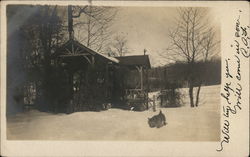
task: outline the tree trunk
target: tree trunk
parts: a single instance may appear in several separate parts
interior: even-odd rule
[[[201,86],[202,83],[200,81],[198,88],[196,96],[196,99],[195,106],[198,107],[199,101],[199,97]]]
[[[190,103],[191,107],[194,107],[193,94],[193,83],[191,79],[189,82],[189,91]]]

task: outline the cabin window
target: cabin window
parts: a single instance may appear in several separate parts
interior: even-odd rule
[[[80,86],[81,76],[80,72],[76,72],[75,74],[74,72],[73,79],[73,91],[76,92],[80,90]]]
[[[29,84],[24,86],[24,104],[34,104],[36,97],[36,87],[35,83],[29,83]]]

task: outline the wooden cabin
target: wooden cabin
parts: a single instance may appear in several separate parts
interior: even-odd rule
[[[75,40],[71,39],[64,44],[57,50],[53,56],[54,60],[54,63],[58,69],[61,69],[63,83],[64,89],[63,91],[68,100],[64,100],[65,105],[66,103],[67,112],[71,112],[85,110],[100,110],[105,108],[104,104],[110,104],[112,97],[114,73],[114,67],[118,65],[119,60],[115,58],[106,56],[90,49]]]
[[[148,55],[135,55],[133,56],[127,56],[117,57],[115,58],[119,60],[119,65],[121,69],[126,69],[121,71],[125,72],[124,73],[123,79],[124,83],[124,88],[125,92],[124,96],[124,100],[129,107],[134,109],[140,111],[144,110],[148,108],[148,94],[149,90],[148,83],[148,79],[147,75],[148,71],[151,67],[149,57]]]
[[[145,110],[147,107],[148,96],[147,75],[147,70],[151,67],[148,55],[129,56],[119,57],[110,57],[94,51],[88,48],[75,40],[71,39],[61,46],[53,55],[53,63],[60,72],[61,74],[61,84],[63,87],[59,92],[64,93],[63,99],[59,104],[65,103],[66,112],[70,112],[91,110],[95,111],[105,109],[112,104],[113,107],[135,107],[135,108],[143,106],[143,109],[137,109],[140,110]]]

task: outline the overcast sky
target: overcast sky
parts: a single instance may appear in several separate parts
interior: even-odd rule
[[[163,60],[158,58],[158,54],[166,49],[168,43],[167,30],[172,23],[173,17],[176,12],[176,8],[172,8],[168,7],[169,8],[151,7],[120,7],[118,13],[114,22],[113,29],[118,33],[123,33],[127,37],[129,49],[131,53],[127,55],[131,55],[138,54],[142,55],[145,48],[150,56],[150,60],[152,65],[159,65]]]
[[[169,43],[169,40],[167,34],[168,29],[172,26],[174,26],[174,20],[177,15],[177,7],[120,7],[118,13],[114,22],[113,29],[118,33],[122,33],[127,36],[128,41],[128,45],[130,49],[131,53],[129,55],[143,54],[143,50],[147,48],[147,53],[149,54],[151,63],[153,66],[157,66],[161,65],[166,64],[166,60],[159,56],[159,53],[166,53],[166,49]],[[210,9],[210,17],[213,23],[218,27],[219,23],[218,19],[214,17],[216,12]]]

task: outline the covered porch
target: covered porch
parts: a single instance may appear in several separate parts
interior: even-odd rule
[[[114,86],[113,85],[113,81],[114,67],[118,65],[119,60],[115,58],[106,56],[90,49],[75,40],[71,39],[61,46],[53,55],[54,60],[52,64],[55,64],[55,67],[59,70],[62,75],[62,86],[64,86],[64,90],[58,92],[64,92],[66,97],[67,97],[64,103],[66,104],[67,112],[71,113],[77,111],[88,110],[92,110],[96,111],[106,109],[108,104],[110,106]]]
[[[151,67],[148,55],[136,55],[134,56],[127,56],[117,57],[115,58],[119,60],[119,65],[123,68],[125,68],[127,72],[125,78],[124,76],[125,82],[124,89],[125,87],[125,93],[124,100],[128,106],[132,109],[139,111],[142,111],[148,109],[148,94],[149,90],[148,81],[148,71]]]

